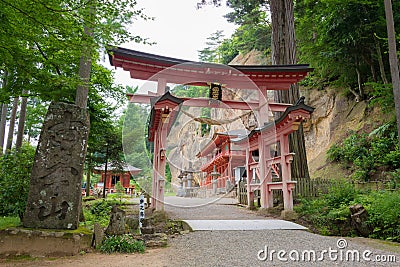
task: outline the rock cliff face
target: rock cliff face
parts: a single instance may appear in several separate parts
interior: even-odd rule
[[[321,171],[327,167],[326,153],[330,146],[347,135],[350,130],[358,131],[365,126],[365,118],[367,111],[367,102],[357,102],[349,99],[339,92],[332,89],[319,90],[315,89],[303,89],[300,93],[306,97],[306,103],[315,108],[315,110],[310,120],[304,124],[307,155],[311,177],[325,176]],[[338,176],[343,176],[343,173],[337,173]]]
[[[306,98],[307,104],[316,108],[311,118],[305,125],[305,134],[307,154],[310,172],[311,177],[321,177],[342,178],[348,174],[336,164],[328,164],[326,152],[332,144],[339,142],[349,135],[350,131],[357,132],[361,130],[369,132],[379,126],[386,120],[378,108],[372,108],[368,106],[368,101],[364,101],[356,102],[355,100],[347,98],[340,89],[328,89],[323,90],[311,89],[304,89],[300,91]]]
[[[266,57],[262,52],[255,50],[253,50],[248,53],[244,54],[240,54],[233,59],[229,64],[232,65],[271,65],[271,59]]]

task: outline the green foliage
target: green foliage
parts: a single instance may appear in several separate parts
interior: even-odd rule
[[[91,55],[94,60],[99,59],[99,50],[107,46],[129,41],[144,41],[143,39],[130,33],[127,29],[127,25],[131,23],[133,19],[139,18],[148,19],[141,10],[136,9],[136,1],[117,0],[107,1],[90,1],[83,3],[79,1],[52,0],[46,1],[39,0],[33,4],[26,0],[0,1],[0,20],[2,26],[0,30],[0,72],[7,71],[9,76],[7,85],[1,93],[0,102],[7,101],[10,96],[18,96],[25,89],[45,100],[54,100],[69,101],[73,98],[76,87],[81,82],[78,73],[79,61],[85,47],[92,47],[93,55]],[[92,27],[95,35],[91,38],[84,32],[84,26]]]
[[[47,112],[48,107],[49,103],[47,102],[41,101],[39,98],[35,97],[29,97],[28,99],[26,116],[25,127],[25,132],[28,136],[28,141],[32,140],[30,139],[35,139],[39,137],[42,126],[43,121]]]
[[[377,106],[381,108],[384,113],[393,113],[395,110],[394,97],[393,93],[392,84],[370,83],[369,84],[373,89],[371,93],[372,97],[371,101],[370,102],[370,106]]]
[[[239,25],[250,24],[255,24],[260,22],[260,17],[265,16],[265,6],[267,2],[266,0],[250,0],[252,1],[244,0],[226,0],[227,4],[233,11],[225,15],[224,17],[227,18],[228,22],[232,22]]]
[[[397,139],[394,129],[395,124],[390,123],[388,124],[384,124],[373,131],[368,135],[364,133],[361,134],[355,133],[350,134],[342,143],[332,145],[328,151],[327,150],[328,157],[331,161],[335,161],[343,163],[347,166],[353,168],[354,172],[354,179],[367,181],[378,169],[383,168],[390,171],[395,169],[400,168],[400,150],[398,146]]]
[[[295,2],[295,11],[296,33],[300,61],[315,66],[314,77],[323,81],[335,82],[340,85],[352,88],[357,88],[357,70],[360,74],[361,84],[369,81],[382,82],[384,74],[389,75],[389,68],[387,56],[387,44],[385,39],[387,35],[384,7],[383,1],[356,0],[346,1],[337,0],[323,1],[304,0]],[[395,25],[399,25],[400,16],[395,14]],[[393,10],[398,10],[400,4],[393,2]],[[380,67],[379,61],[380,57],[383,63]],[[385,69],[385,73],[380,73],[381,69]]]
[[[329,190],[329,193],[325,195],[324,196],[329,206],[334,208],[338,208],[344,205],[348,205],[351,201],[353,201],[356,195],[357,195],[357,191],[354,186],[354,185],[344,180],[339,180],[341,181],[335,181],[335,182]]]
[[[192,98],[201,97],[208,97],[209,92],[209,88],[205,86],[200,86],[180,85],[176,85],[172,90],[173,95],[177,96],[178,97],[188,97]]]
[[[400,209],[396,208],[400,201],[400,191],[394,191],[392,192],[388,191],[384,191],[382,192],[373,192],[361,198],[361,202],[364,202],[368,212],[368,223],[374,228],[372,233],[370,237],[375,238],[400,242]]]
[[[21,222],[20,218],[16,216],[12,217],[8,217],[5,216],[1,217],[0,218],[0,230],[15,227],[20,226]]]
[[[101,246],[100,250],[105,253],[112,253],[116,252],[123,253],[133,253],[135,252],[144,253],[145,249],[145,246],[143,241],[134,239],[132,235],[126,234],[124,235],[115,235],[106,237]]]
[[[129,104],[128,108],[124,112],[119,121],[119,126],[122,130],[123,149],[125,157],[126,162],[138,168],[142,169],[141,175],[147,176],[151,176],[150,161],[152,158],[148,149],[148,145],[149,145],[146,134],[147,130],[146,125],[149,115],[148,107],[142,105],[136,104]]]
[[[356,204],[361,204],[368,211],[368,219],[367,223],[372,227],[373,231],[370,235],[371,238],[375,238],[400,242],[400,228],[399,224],[400,216],[400,209],[396,208],[400,200],[400,191],[357,191],[351,183],[344,181],[340,181],[333,186],[329,191],[329,193],[318,198],[312,199],[302,199],[300,204],[295,206],[295,210],[303,217],[301,218],[313,226],[317,232],[327,235],[341,235],[343,236],[356,234],[351,224],[349,206]]]
[[[88,202],[83,205],[83,209],[85,220],[85,224],[89,227],[93,225],[96,222],[100,223],[101,226],[105,227],[108,225],[110,217],[111,208],[119,203],[119,201],[115,200],[108,200],[101,199],[97,200]]]
[[[18,151],[14,149],[9,151],[0,158],[0,216],[18,216],[22,218],[26,205],[29,190],[30,176],[34,160],[35,149],[28,144],[24,144]]]
[[[228,61],[232,60],[236,53],[228,39],[224,39],[223,31],[218,30],[210,35],[207,39],[208,40],[206,43],[207,47],[203,49],[198,51],[200,61],[214,63],[226,63],[222,61]]]
[[[240,53],[244,54],[254,50],[262,51],[266,55],[270,54],[271,40],[271,27],[266,17],[266,12],[253,2],[252,3],[237,1],[227,1],[234,9],[234,11],[224,16],[228,19],[228,21],[233,22],[240,25],[230,38],[226,39],[225,40],[221,30],[214,33],[208,38],[207,47],[199,51],[199,57],[200,61],[228,64]],[[244,10],[242,5],[246,5]]]
[[[300,205],[295,206],[295,211],[299,213],[303,218],[315,227],[318,232],[325,235],[346,235],[351,232],[350,225],[350,212],[348,206],[357,196],[358,192],[352,184],[343,180],[336,183],[329,189],[328,194],[322,196],[322,197],[314,199],[302,199]]]
[[[263,52],[267,55],[271,52],[271,34],[272,30],[270,24],[266,18],[266,13],[264,12],[257,13],[260,17],[253,23],[247,23],[241,24],[231,37],[232,41],[232,47],[240,53],[244,54],[249,52],[252,50],[257,50]]]

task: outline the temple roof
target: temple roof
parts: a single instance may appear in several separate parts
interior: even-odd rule
[[[253,130],[246,136],[240,136],[237,138],[230,140],[234,143],[239,143],[245,140],[249,139],[254,135],[278,126],[288,119],[289,115],[293,112],[297,111],[302,110],[309,114],[313,112],[314,108],[309,106],[304,103],[304,97],[302,97],[293,105],[288,107],[282,115],[277,119]]]
[[[107,170],[111,172],[117,171],[118,173],[119,171],[126,172],[130,172],[133,174],[139,173],[142,170],[131,165],[126,163],[118,164],[114,164],[110,162],[110,163],[107,164]],[[105,164],[102,165],[94,168],[95,171],[100,171],[104,172],[105,170]]]
[[[221,146],[221,144],[228,140],[245,136],[249,133],[246,129],[238,129],[236,130],[232,130],[224,132],[218,132],[213,134],[212,140],[209,141],[201,150],[196,156],[199,157],[203,157],[207,155],[212,152],[212,150],[216,148]]]
[[[159,125],[163,115],[164,114],[168,116],[172,113],[175,113],[169,116],[173,118],[168,122],[168,131],[171,126],[176,118],[175,114],[178,111],[172,110],[177,106],[181,104],[185,100],[173,96],[169,91],[164,94],[165,95],[152,97],[150,100],[152,108],[150,114],[150,120],[148,124],[148,141],[154,141],[154,136],[155,132]]]

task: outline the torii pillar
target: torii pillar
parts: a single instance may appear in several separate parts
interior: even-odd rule
[[[168,92],[167,92],[161,96],[152,98],[151,101],[152,107],[149,128],[149,141],[154,142],[153,159],[152,200],[151,207],[159,211],[164,210],[164,199],[165,177],[165,171],[167,159],[166,144],[168,131],[172,124],[174,118],[177,112],[176,109],[183,101],[182,99],[175,97]]]

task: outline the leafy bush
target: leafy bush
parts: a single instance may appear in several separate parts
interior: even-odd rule
[[[391,191],[384,191],[382,192],[371,192],[368,196],[361,200],[361,202],[366,202],[365,206],[368,212],[369,217],[368,221],[370,225],[374,227],[373,233],[369,236],[375,238],[400,242],[400,209],[396,208],[400,201],[400,191],[389,192]]]
[[[364,133],[363,134],[353,133],[345,139],[339,144],[333,144],[327,152],[329,160],[340,162],[349,167],[352,167],[354,172],[353,177],[357,180],[361,180],[368,181],[373,174],[380,168],[390,171],[400,167],[400,150],[398,144],[393,122],[390,122],[377,128],[368,135]]]
[[[143,253],[145,250],[145,246],[143,241],[134,239],[131,235],[127,234],[123,235],[115,235],[106,237],[101,246],[100,250],[105,253],[114,253],[112,252],[129,253],[138,252]]]
[[[369,237],[400,242],[400,209],[395,208],[400,202],[400,191],[381,191],[363,192],[355,190],[350,183],[344,182],[342,185],[338,184],[334,185],[327,195],[314,199],[302,199],[300,205],[295,206],[295,210],[300,214],[302,219],[313,226],[315,231],[325,235],[354,235],[355,233],[351,224],[349,206],[356,204],[362,204],[368,213],[368,224],[372,227],[373,231]]]
[[[108,225],[110,217],[111,207],[119,203],[117,200],[110,200],[98,199],[100,200],[91,201],[87,203],[86,202],[84,208],[83,206],[83,211],[85,219],[85,223],[88,227],[96,222],[100,223],[100,225],[104,227]]]
[[[18,216],[22,218],[24,212],[29,191],[30,175],[33,164],[35,151],[34,147],[33,147],[28,144],[24,144],[18,151],[14,149],[0,157],[0,216]]]
[[[367,156],[368,154],[369,145],[366,134],[361,134],[353,133],[345,139],[342,144],[338,145],[334,145],[327,151],[329,160],[335,160],[341,162],[348,163],[352,163],[356,160],[363,157]]]
[[[341,181],[335,181],[335,182],[330,189],[329,188],[328,194],[324,195],[324,198],[329,206],[329,207],[334,208],[338,208],[344,205],[348,205],[350,202],[354,200],[358,193],[353,184],[348,182],[344,180],[339,180]]]
[[[301,204],[295,207],[296,212],[300,214],[304,220],[313,225],[316,231],[325,235],[347,235],[352,232],[350,224],[350,212],[348,206],[357,196],[358,192],[351,183],[344,181],[338,181],[329,189],[328,193],[319,198],[311,199],[302,199]]]
[[[102,200],[92,202],[92,204],[90,207],[90,212],[95,215],[98,216],[100,216],[109,215],[112,207],[113,206],[117,204],[118,204],[118,202],[114,200],[108,200],[100,199]]]
[[[373,90],[371,93],[372,97],[370,104],[372,106],[377,106],[381,107],[383,112],[388,113],[395,111],[394,98],[392,87],[392,84],[370,83],[368,84],[372,86]]]

